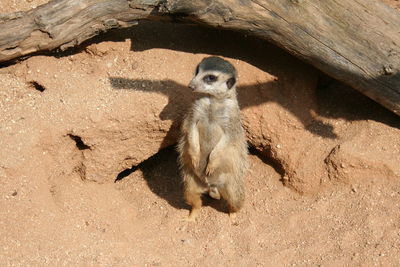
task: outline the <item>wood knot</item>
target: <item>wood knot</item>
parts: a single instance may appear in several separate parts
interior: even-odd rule
[[[394,73],[393,66],[389,64],[390,65],[385,65],[383,68],[385,75],[392,75]]]
[[[108,19],[104,21],[103,24],[106,28],[114,28],[119,27],[119,24],[117,20],[115,19]]]

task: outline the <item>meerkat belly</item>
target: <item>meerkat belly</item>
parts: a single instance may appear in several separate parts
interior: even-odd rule
[[[208,159],[209,155],[219,141],[223,134],[223,131],[219,124],[216,123],[208,120],[207,121],[203,120],[201,120],[198,124],[199,133],[200,153],[200,165],[199,167],[203,170],[205,169]]]

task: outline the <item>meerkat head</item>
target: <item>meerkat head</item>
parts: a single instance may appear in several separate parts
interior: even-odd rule
[[[225,60],[221,58],[217,57],[207,57],[202,60],[196,68],[194,76],[189,85],[189,86],[194,92],[203,93],[215,96],[225,95],[226,93],[235,89],[237,79],[237,75],[236,70],[232,64]]]

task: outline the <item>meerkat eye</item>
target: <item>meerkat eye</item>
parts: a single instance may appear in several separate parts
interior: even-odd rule
[[[204,82],[208,83],[212,83],[216,81],[217,81],[217,76],[213,75],[206,75],[203,79]]]
[[[195,75],[196,77],[199,72],[199,64],[196,68],[195,73]]]

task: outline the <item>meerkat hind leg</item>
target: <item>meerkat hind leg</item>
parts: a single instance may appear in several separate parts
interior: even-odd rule
[[[185,195],[186,202],[191,206],[191,209],[189,214],[188,217],[185,218],[186,221],[194,222],[199,213],[201,209],[202,203],[201,197],[201,193],[193,192],[186,192]]]
[[[233,184],[227,183],[221,188],[220,187],[220,192],[222,196],[222,197],[226,202],[228,207],[229,217],[229,221],[230,221],[232,225],[238,225],[237,214],[237,213],[241,208],[243,204],[244,199],[242,194],[241,193],[240,189],[236,188]]]
[[[196,218],[199,213],[202,206],[202,201],[201,196],[203,192],[207,190],[204,188],[195,181],[192,179],[186,181],[185,191],[184,193],[184,197],[187,203],[191,206],[191,210],[186,220],[189,221],[195,221]]]
[[[188,217],[186,217],[186,221],[191,222],[195,222],[195,221],[197,217],[200,212],[200,208],[191,207],[193,208],[191,210]]]

